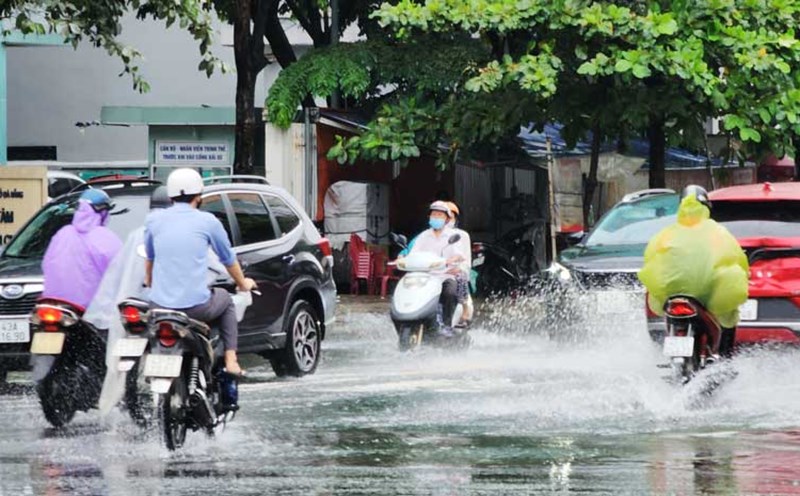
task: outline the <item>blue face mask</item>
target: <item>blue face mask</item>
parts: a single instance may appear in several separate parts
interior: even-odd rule
[[[429,226],[435,230],[439,230],[443,228],[445,225],[445,221],[444,219],[434,218],[429,218]]]

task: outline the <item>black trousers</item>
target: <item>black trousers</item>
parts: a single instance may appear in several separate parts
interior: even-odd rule
[[[735,340],[736,328],[735,327],[731,328],[722,328],[720,339],[719,352],[720,356],[725,358],[729,358],[732,356]]]
[[[453,318],[458,301],[458,285],[455,279],[447,279],[443,284],[440,299],[443,309],[443,321],[445,326],[451,326]]]

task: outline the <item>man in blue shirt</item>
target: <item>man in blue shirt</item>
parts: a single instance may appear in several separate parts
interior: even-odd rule
[[[240,291],[251,291],[257,287],[255,281],[244,276],[223,226],[212,214],[198,210],[202,202],[203,180],[195,169],[181,168],[171,173],[167,181],[168,194],[175,205],[154,215],[150,214],[146,222],[145,243],[147,258],[145,265],[145,284],[151,287],[150,300],[159,307],[183,311],[191,318],[205,322],[219,322],[224,349],[225,368],[228,373],[241,376],[242,372],[237,359],[238,324],[234,305],[228,292],[220,288],[210,291],[206,283],[208,249],[211,247],[236,283]]]

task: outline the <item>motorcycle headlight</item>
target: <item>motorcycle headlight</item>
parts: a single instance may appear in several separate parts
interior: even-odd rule
[[[403,278],[403,284],[405,288],[411,289],[418,288],[422,287],[428,282],[429,276],[425,275],[417,275],[415,276],[407,276]]]

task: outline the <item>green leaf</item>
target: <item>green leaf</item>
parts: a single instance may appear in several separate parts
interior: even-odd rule
[[[633,67],[632,71],[634,76],[640,79],[646,78],[652,75],[650,68],[647,65],[637,64]]]
[[[621,73],[623,73],[629,71],[633,66],[630,61],[629,61],[625,59],[621,59],[616,62],[615,67],[615,71]]]
[[[584,62],[578,69],[577,73],[581,75],[586,75],[593,76],[597,74],[597,66],[591,61]]]

